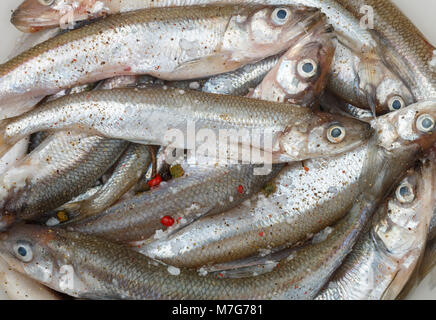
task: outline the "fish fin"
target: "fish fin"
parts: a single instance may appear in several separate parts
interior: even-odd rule
[[[171,79],[167,80],[180,80],[178,79],[186,80],[186,74],[189,73],[191,78],[199,78],[204,77],[204,71],[209,69],[209,74],[212,75],[218,74],[235,70],[241,66],[240,62],[231,59],[231,53],[221,53],[219,54],[213,55],[188,61],[182,64],[174,70],[171,74]]]
[[[79,299],[96,300],[117,300],[124,299],[118,295],[111,295],[105,292],[103,293],[93,292],[95,293],[86,293],[82,294],[78,297]]]
[[[377,113],[376,108],[377,110],[376,101],[376,90],[374,86],[368,84],[365,89],[365,91],[367,95],[367,101],[373,116],[376,121],[377,118]]]
[[[22,96],[16,98],[12,100],[9,100],[3,104],[0,108],[0,120],[6,119],[18,116],[33,109],[45,96],[40,96],[30,97]]]

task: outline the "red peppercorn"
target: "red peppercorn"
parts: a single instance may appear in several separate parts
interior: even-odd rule
[[[162,181],[162,178],[158,173],[153,180],[148,181],[148,186],[149,184],[150,188],[154,187],[159,186]]]
[[[169,227],[173,225],[175,221],[174,220],[172,217],[168,216],[164,216],[161,220],[161,224],[167,227]]]
[[[239,185],[238,187],[238,191],[241,195],[242,194],[244,193],[244,189],[242,185]]]

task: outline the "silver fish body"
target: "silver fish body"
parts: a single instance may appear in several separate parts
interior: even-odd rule
[[[366,28],[361,28],[361,21],[362,15],[360,11],[363,6],[369,4],[362,1],[356,1],[351,3],[347,0],[341,1],[327,0],[198,0],[176,1],[172,0],[158,1],[145,0],[141,1],[123,0],[119,2],[106,3],[105,8],[112,8],[105,13],[112,13],[149,8],[176,7],[182,6],[226,4],[231,5],[300,5],[317,8],[325,14],[337,33],[339,40],[338,46],[343,50],[337,50],[336,56],[332,69],[337,71],[333,71],[329,87],[349,103],[361,108],[367,108],[369,104],[372,110],[384,113],[392,110],[392,106],[406,106],[414,102],[419,95],[412,93],[402,76],[411,74],[404,74],[404,67],[397,63],[398,69],[396,73],[390,71],[392,65],[385,63],[383,57],[386,47],[379,40],[378,36]],[[418,44],[420,49],[424,46],[426,50],[425,55],[430,54],[433,49],[422,44],[422,40],[413,38],[416,28],[409,23],[404,30],[410,26],[410,38],[407,33],[406,41]],[[393,13],[389,18],[389,22],[382,26],[387,28],[381,32],[390,33],[395,27],[396,16],[404,19],[403,15],[398,15],[398,11],[388,11],[386,13]],[[41,10],[46,16],[56,17],[56,13],[50,8],[34,10],[36,17]],[[377,3],[377,7],[385,8],[391,6],[386,0],[381,3]],[[401,49],[401,37],[396,37],[396,49]],[[93,1],[81,1],[84,7],[93,6]],[[412,61],[414,53],[418,56],[423,55],[416,49],[412,54]],[[27,0],[27,6],[32,6],[32,0]],[[345,73],[336,78],[338,71]],[[53,20],[56,25],[59,20]],[[347,55],[342,54],[345,49]],[[79,21],[81,15],[77,14]],[[26,12],[25,8],[20,12]]]
[[[394,194],[390,198],[378,211],[373,224],[369,229],[359,240],[353,250],[332,278],[324,290],[316,299],[343,299],[347,300],[378,299],[395,299],[403,288],[413,272],[424,249],[427,236],[426,231],[435,203],[433,195],[436,181],[435,169],[432,164],[428,164],[421,171],[413,172],[406,177],[395,190]]]
[[[371,7],[374,17],[374,29],[370,31],[377,40],[382,46],[382,51],[389,63],[410,87],[413,94],[417,100],[426,100],[436,98],[436,71],[434,67],[434,52],[435,48],[429,43],[417,28],[400,10],[395,4],[388,0],[371,0],[369,1],[357,0],[350,1],[346,0],[339,0],[338,3],[340,3],[352,14],[357,17],[361,15],[360,8],[364,5]]]
[[[369,165],[375,165],[365,160],[372,151],[367,145],[336,158],[309,160],[302,163],[293,163],[284,168],[277,178],[272,182],[277,190],[267,197],[262,193],[231,210],[218,215],[202,218],[165,239],[158,239],[138,249],[142,253],[153,258],[178,267],[198,267],[231,261],[265,252],[273,248],[294,244],[307,238],[335,222],[350,210],[358,194],[368,188],[370,183],[365,175]]]
[[[124,195],[124,193],[131,189],[145,173],[151,164],[151,155],[148,147],[143,145],[131,144],[120,158],[115,168],[108,181],[104,184],[100,190],[87,199],[80,201],[67,204],[63,206],[63,210],[65,210],[70,214],[80,216],[73,221],[81,220],[87,217],[97,214],[101,212],[109,207]]]
[[[379,157],[384,164],[383,170],[372,172],[373,185],[355,202],[349,214],[336,225],[336,232],[332,232],[325,241],[313,244],[296,251],[277,268],[271,272],[247,279],[218,279],[212,275],[201,276],[195,271],[163,266],[138,253],[101,239],[60,229],[49,230],[38,226],[20,225],[1,235],[0,254],[13,268],[39,281],[56,290],[78,297],[106,298],[110,297],[140,299],[289,299],[308,299],[314,297],[352,248],[357,239],[383,195],[382,190],[387,190],[412,163],[421,148],[409,140],[404,140],[404,145],[392,147],[387,154],[384,148],[375,154],[375,159]],[[70,265],[75,274],[73,278],[75,282],[72,286],[60,286],[61,266]],[[381,129],[376,139],[392,138],[394,131],[390,127]],[[421,111],[430,111],[428,104],[413,106]],[[434,143],[434,134],[424,138],[432,141],[427,148]],[[175,276],[168,280],[168,274]]]
[[[280,171],[283,165],[275,165],[269,175],[255,175],[255,167],[250,165],[232,165],[222,168],[194,166],[182,162],[184,176],[161,184],[158,188],[135,196],[117,204],[91,219],[75,223],[69,224],[67,228],[84,233],[98,235],[118,242],[137,241],[145,240],[154,234],[158,230],[167,229],[161,224],[161,219],[165,216],[170,216],[175,222],[175,228],[180,223],[185,224],[193,221],[202,215],[222,212],[235,206],[257,192],[272,178]]]
[[[349,249],[370,215],[371,207],[367,201],[355,205],[355,210],[337,225],[337,230],[325,242],[306,247],[296,252],[281,264],[281,267],[269,273],[246,279],[220,279],[213,275],[201,275],[192,270],[160,265],[146,257],[119,245],[91,236],[59,229],[47,229],[38,226],[26,225],[17,226],[9,232],[1,235],[3,240],[0,244],[0,255],[16,270],[58,291],[77,297],[85,298],[160,299],[308,299],[315,294],[324,280]],[[67,265],[74,274],[72,278],[74,282],[68,286],[62,285],[61,278]],[[302,273],[306,276],[301,279]]]
[[[435,118],[433,108],[435,102],[424,102],[377,119],[374,125],[378,131],[365,146],[336,159],[305,161],[305,169],[299,164],[286,168],[277,181],[278,192],[272,195],[271,201],[263,196],[252,203],[248,202],[246,206],[242,205],[223,215],[204,218],[166,239],[155,241],[139,250],[156,259],[175,265],[199,267],[205,264],[225,262],[256,254],[261,250],[292,244],[305,239],[309,234],[318,232],[339,218],[351,207],[355,198],[359,193],[370,190],[376,190],[381,194],[391,187],[400,176],[410,167],[422,148],[430,147],[424,140],[433,141],[435,134],[421,133],[415,126],[421,119],[418,114],[430,112]],[[311,190],[312,198],[307,190]]]
[[[137,143],[156,145],[170,145],[175,148],[196,150],[196,156],[203,156],[207,154],[209,158],[268,163],[295,161],[319,157],[333,156],[354,149],[366,141],[371,132],[369,125],[356,120],[316,112],[294,105],[276,103],[240,97],[171,89],[113,89],[70,95],[47,103],[21,116],[3,121],[0,125],[0,153],[4,153],[18,140],[32,133],[45,130],[72,130],[94,134],[114,139],[122,139]],[[217,136],[221,139],[223,134],[230,134],[231,141],[218,149]],[[211,136],[204,144],[199,138],[192,140],[192,134]],[[334,129],[335,137],[331,136]]]
[[[280,56],[276,55],[265,59],[255,64],[247,65],[235,71],[211,77],[203,84],[202,89],[203,92],[217,93],[221,94],[244,95],[248,94],[251,88],[255,88],[262,80],[272,68],[276,65],[279,60]]]
[[[48,138],[30,154],[1,176],[1,215],[2,227],[7,227],[13,220],[31,219],[70,200],[92,186],[95,182],[107,169],[111,167],[127,146],[125,141],[108,140],[100,137],[66,132],[59,132]]]
[[[341,98],[345,100],[350,104],[365,109],[369,109],[375,114],[390,112],[403,108],[413,103],[416,100],[402,79],[390,70],[390,66],[385,64],[380,55],[374,50],[364,53],[356,52],[345,45],[339,40],[336,48],[334,62],[332,67],[328,85],[329,89]]]
[[[302,35],[322,15],[317,11],[301,7],[289,6],[283,7],[286,17],[278,22],[276,6],[264,6],[237,8],[233,6],[211,7],[166,8],[143,10],[114,15],[83,27],[59,35],[28,50],[0,66],[0,115],[7,118],[17,115],[32,107],[32,102],[67,88],[119,75],[147,74],[160,78],[171,80],[199,78],[237,69],[244,65],[278,53],[287,48],[294,39]]]

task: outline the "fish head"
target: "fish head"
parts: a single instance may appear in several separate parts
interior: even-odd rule
[[[350,118],[327,113],[317,112],[315,120],[297,123],[290,126],[284,131],[279,139],[280,153],[286,156],[290,159],[305,159],[318,158],[327,156],[339,155],[355,149],[366,142],[373,132],[369,124]]]
[[[35,225],[19,224],[14,226],[6,232],[0,233],[0,255],[13,269],[34,279],[42,283],[49,285],[53,279],[53,269],[56,259],[49,247],[49,242],[54,238],[55,234],[50,229]]]
[[[306,34],[307,31],[321,19],[325,19],[323,15],[318,9],[300,6],[277,6],[247,7],[238,12],[231,20],[228,26],[224,40],[223,48],[232,53],[232,59],[236,61],[247,59],[253,62],[282,52],[291,46],[297,39]],[[235,43],[235,33],[240,40]]]
[[[76,21],[84,17],[88,17],[93,12],[95,7],[99,1],[95,0],[86,0],[82,1],[72,0],[26,0],[13,12],[11,22],[20,30],[24,32],[36,32],[49,27],[54,27]]]
[[[360,61],[357,72],[358,86],[362,95],[366,96],[368,107],[377,114],[383,114],[401,109],[415,102],[413,94],[402,79],[393,72],[390,69],[380,58],[378,54],[372,50],[359,55]]]
[[[398,109],[404,108],[414,103],[414,98],[411,92],[408,88],[403,81],[392,75],[385,77],[377,87],[375,93],[377,108],[380,112],[378,113],[385,113],[400,110]]]
[[[378,144],[389,152],[403,152],[405,148],[412,146],[418,147],[421,152],[426,152],[433,146],[436,141],[436,100],[428,100],[419,102],[394,112],[389,113],[372,121],[372,125],[377,132]]]
[[[277,87],[273,91],[281,90],[284,101],[308,107],[310,107],[325,88],[327,79],[335,50],[335,45],[333,29],[324,23],[320,22],[313,30],[304,36],[282,56],[276,67],[271,71],[275,77],[268,82]]]
[[[416,168],[409,170],[405,178],[399,183],[383,206],[381,206],[378,212],[380,219],[376,221],[372,233],[377,242],[383,244],[380,248],[384,250],[387,256],[394,257],[397,262],[401,262],[403,271],[410,267],[412,261],[416,261],[424,248],[428,225],[433,213],[435,202],[434,192],[435,190],[435,167],[434,158],[422,161]]]

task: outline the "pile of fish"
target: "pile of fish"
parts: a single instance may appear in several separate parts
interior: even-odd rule
[[[436,225],[436,61],[434,49],[412,23],[388,0],[25,0],[13,14],[11,22],[24,33],[10,59],[0,67],[0,276],[3,280],[0,297],[58,299],[60,293],[77,298],[100,299],[397,299],[413,289],[435,264]],[[373,27],[362,26],[362,7],[368,8]]]

